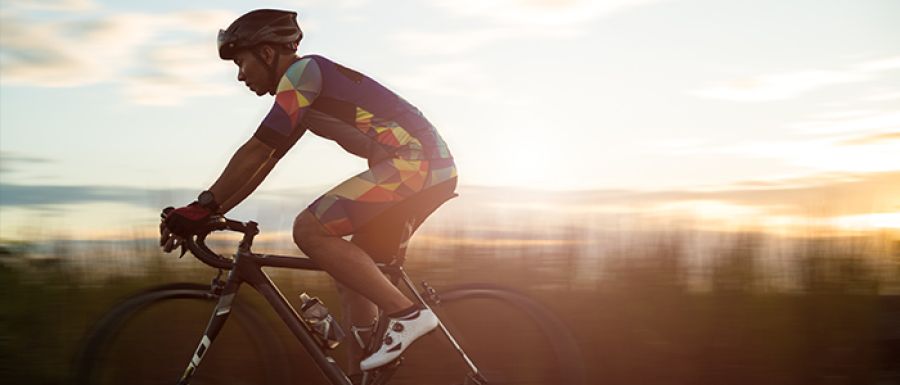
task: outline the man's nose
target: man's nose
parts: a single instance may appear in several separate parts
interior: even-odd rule
[[[242,70],[239,70],[237,79],[240,81],[244,81],[246,78]]]

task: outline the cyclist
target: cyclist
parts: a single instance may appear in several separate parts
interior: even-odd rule
[[[293,225],[293,238],[298,247],[336,280],[347,317],[355,335],[371,333],[378,306],[389,316],[389,322],[378,350],[363,359],[361,348],[351,344],[350,362],[358,362],[361,371],[376,368],[394,360],[416,339],[437,327],[437,319],[428,309],[421,309],[399,291],[378,269],[374,262],[389,262],[397,249],[408,218],[417,217],[418,223],[455,191],[457,179],[455,165],[447,146],[431,123],[410,103],[367,76],[318,55],[298,56],[296,52],[302,36],[294,11],[263,9],[243,14],[217,36],[220,59],[233,61],[238,67],[237,79],[258,95],[275,95],[274,104],[251,138],[237,150],[217,181],[194,202],[165,214],[160,228],[163,251],[170,252],[198,230],[212,214],[224,214],[246,198],[306,131],[334,141],[349,152],[367,159],[369,168],[326,192],[297,216]],[[341,237],[353,234],[350,242]]]

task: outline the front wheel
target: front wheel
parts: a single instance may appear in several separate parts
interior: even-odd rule
[[[209,293],[209,285],[182,283],[162,286],[150,289],[123,301],[104,316],[87,336],[76,362],[76,385],[124,384],[171,385],[176,383],[190,361],[215,306],[217,297]],[[205,357],[191,383],[195,385],[212,384],[284,384],[289,382],[290,373],[281,344],[263,319],[251,309],[235,302],[231,318]]]
[[[469,284],[438,291],[439,303],[430,304],[438,317],[466,354],[463,358],[439,329],[410,348],[405,355],[404,366],[396,375],[393,383],[404,384],[423,383],[455,385],[463,384],[520,385],[585,385],[584,369],[577,343],[563,323],[541,304],[519,292],[499,286],[486,284]],[[473,373],[465,359],[467,357],[479,372]]]

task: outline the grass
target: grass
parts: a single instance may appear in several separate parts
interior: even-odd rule
[[[869,384],[887,380],[900,381],[896,349],[900,336],[900,309],[896,295],[900,284],[900,241],[887,235],[834,238],[817,237],[775,241],[758,234],[721,234],[702,252],[694,246],[697,233],[671,232],[619,238],[599,255],[587,254],[573,243],[544,247],[490,247],[462,244],[414,243],[407,266],[412,277],[440,286],[452,283],[486,281],[514,287],[544,302],[559,315],[579,339],[592,384]],[[97,251],[108,266],[118,260],[139,273],[105,272],[90,264],[75,265],[62,258],[70,251],[60,248],[58,257],[35,261],[22,246],[18,252],[4,255],[0,270],[0,364],[5,381],[26,384],[63,384],[69,382],[72,357],[84,333],[107,308],[131,293],[153,285],[181,281],[208,282],[214,273],[188,258],[181,260],[136,246],[133,250]],[[275,270],[273,278],[291,300],[302,290],[319,296],[337,313],[337,296],[327,276]],[[294,347],[290,354],[300,360],[303,354]]]

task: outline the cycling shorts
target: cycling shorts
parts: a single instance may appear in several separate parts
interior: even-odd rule
[[[308,209],[331,235],[341,236],[355,234],[371,222],[406,201],[438,186],[443,190],[452,182],[449,194],[455,189],[457,174],[453,158],[424,159],[389,158],[370,165],[369,169],[341,183],[324,194],[309,205]],[[422,213],[426,216],[430,213]]]

